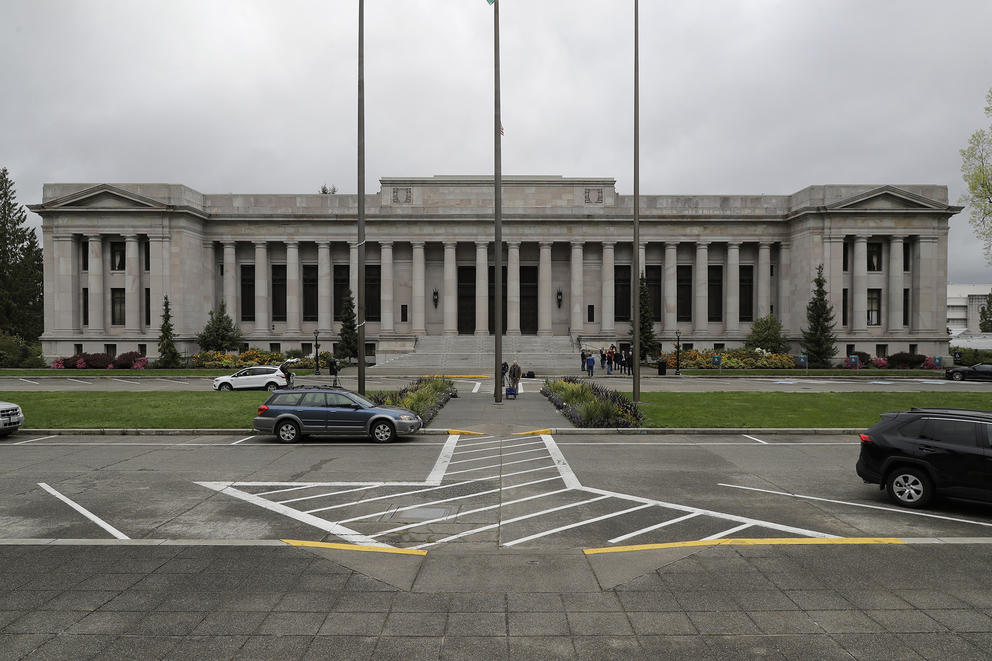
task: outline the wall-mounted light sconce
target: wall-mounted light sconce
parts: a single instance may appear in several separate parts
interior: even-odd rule
[[[558,289],[556,293],[556,298],[557,308],[561,308],[563,300],[563,294],[561,290],[562,289]]]
[[[432,298],[434,307],[437,308],[439,303],[439,294],[438,289],[434,288],[433,291]]]

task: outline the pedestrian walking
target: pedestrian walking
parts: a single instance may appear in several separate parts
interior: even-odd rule
[[[501,366],[501,387],[505,387],[506,383],[507,373],[509,368],[507,363],[504,361]]]
[[[510,386],[516,391],[522,374],[522,369],[515,360],[509,370],[508,374],[510,382]]]
[[[587,355],[583,348],[580,354],[580,371],[584,371],[586,368],[586,361]]]
[[[595,361],[595,357],[591,352],[586,359],[586,366],[589,378],[593,376]]]
[[[605,349],[601,346],[600,353],[600,357],[601,369],[605,369],[606,365],[606,354]]]

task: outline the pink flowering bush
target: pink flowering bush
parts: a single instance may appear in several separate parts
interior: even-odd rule
[[[927,356],[921,367],[924,369],[928,369],[933,370],[938,369],[934,363],[932,356]]]
[[[80,358],[76,361],[76,365],[75,365],[77,369],[86,369],[87,366],[85,361],[81,358]]]
[[[148,361],[146,357],[138,357],[133,363],[131,369],[137,369],[142,370],[147,368]]]
[[[885,368],[888,366],[888,362],[885,358],[879,357],[874,357],[871,362],[877,368]]]
[[[58,358],[52,363],[51,368],[54,369],[64,369],[65,367],[64,363],[64,359],[60,358]]]

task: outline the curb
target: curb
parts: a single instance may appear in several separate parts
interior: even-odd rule
[[[154,436],[205,435],[230,435],[247,434],[262,435],[251,429],[133,429],[114,428],[100,429],[91,428],[71,429],[67,428],[59,429],[47,429],[21,428],[19,432],[27,434],[74,435],[115,435]],[[418,430],[414,436],[423,435],[449,435],[450,429],[425,429]]]
[[[603,434],[610,433],[624,435],[713,434],[762,434],[766,435],[785,434],[840,435],[863,433],[864,428],[719,428],[552,428],[548,430],[540,430],[555,435],[568,435]]]

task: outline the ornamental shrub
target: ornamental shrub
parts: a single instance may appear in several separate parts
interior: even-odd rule
[[[796,360],[793,355],[771,353],[758,349],[737,349],[726,351],[716,351],[710,350],[702,351],[691,349],[681,352],[680,361],[681,368],[711,369],[716,370],[720,367],[713,364],[713,357],[718,355],[722,356],[722,367],[726,369],[787,369],[796,367]],[[676,365],[676,356],[674,352],[660,354],[660,359],[665,361],[669,368],[674,369]]]
[[[541,391],[558,410],[574,424],[579,427],[613,428],[641,426],[643,415],[632,401],[618,392],[584,381],[580,381],[575,377],[563,377],[553,381],[547,378]]]
[[[65,365],[64,364],[64,359],[62,358],[58,358],[52,363],[51,368],[54,369],[64,369]]]
[[[132,365],[132,369],[138,369],[140,370],[147,369],[148,365],[148,359],[142,356],[136,359]]]
[[[888,362],[889,369],[919,369],[926,359],[926,356],[904,352],[889,355]]]
[[[449,379],[432,377],[421,377],[399,391],[370,393],[367,397],[377,405],[397,406],[412,410],[420,416],[426,426],[452,397],[457,395],[453,382]]]
[[[136,359],[142,358],[141,353],[134,351],[120,354],[113,362],[112,364],[115,369],[131,369]]]
[[[97,353],[93,354],[83,353],[79,357],[82,362],[84,362],[84,368],[101,369],[106,369],[113,361],[113,356],[106,353]]]
[[[871,362],[877,368],[883,369],[887,367],[888,363],[886,359],[881,357],[874,357]]]

